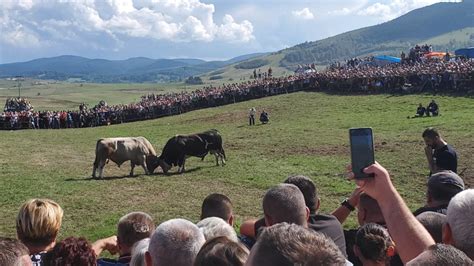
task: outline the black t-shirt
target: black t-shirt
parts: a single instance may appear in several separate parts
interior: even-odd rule
[[[433,154],[433,159],[435,163],[435,164],[439,170],[450,170],[456,173],[457,173],[457,154],[453,147],[451,145],[447,144],[447,145],[435,150]]]
[[[321,214],[311,214],[308,221],[308,227],[320,233],[324,234],[328,237],[332,239],[341,251],[343,255],[347,258],[346,247],[346,243],[342,226],[335,216],[331,215]]]
[[[344,256],[347,258],[346,247],[346,242],[344,236],[344,232],[342,226],[335,216],[331,215],[321,214],[311,214],[308,220],[308,227],[316,231],[317,232],[325,234],[327,237],[331,238],[338,247]],[[265,220],[266,219],[262,218],[255,223],[255,235],[257,236],[259,232],[265,225]]]
[[[448,204],[444,204],[436,207],[422,207],[416,210],[413,214],[415,216],[416,216],[424,212],[431,211],[431,212],[435,212],[447,215],[447,208]]]

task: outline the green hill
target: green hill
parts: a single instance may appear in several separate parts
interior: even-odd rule
[[[466,0],[459,3],[440,3],[414,10],[393,20],[377,25],[355,30],[317,41],[307,42],[264,56],[251,60],[259,59],[268,61],[267,65],[259,66],[262,70],[272,66],[276,75],[282,75],[294,69],[297,65],[315,63],[320,66],[325,66],[335,61],[339,61],[354,57],[370,55],[385,54],[398,56],[403,51],[407,51],[416,44],[432,44],[436,50],[443,50],[448,49],[452,51],[463,47],[474,46],[474,0]],[[226,81],[249,77],[254,69],[236,69],[236,65],[231,65],[220,70],[222,79]],[[213,75],[207,74],[202,77],[206,79]]]

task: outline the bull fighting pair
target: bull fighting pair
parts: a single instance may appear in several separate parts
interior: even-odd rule
[[[104,166],[109,160],[114,162],[120,167],[125,161],[131,161],[131,167],[130,176],[133,176],[133,172],[136,165],[142,166],[146,174],[152,174],[157,167],[160,166],[165,174],[174,166],[178,166],[178,173],[184,173],[185,169],[185,159],[192,156],[198,157],[203,160],[208,153],[214,154],[218,166],[220,158],[222,166],[224,166],[226,158],[222,142],[222,138],[218,130],[214,129],[200,133],[191,135],[177,135],[169,139],[164,147],[160,156],[157,156],[156,151],[148,140],[143,137],[134,137],[104,138],[97,141],[92,177],[96,179],[96,171],[99,170],[99,178],[103,177]]]

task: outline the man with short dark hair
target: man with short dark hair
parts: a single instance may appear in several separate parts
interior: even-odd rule
[[[428,128],[423,132],[422,136],[426,145],[425,150],[425,154],[427,158],[429,166],[430,171],[430,175],[443,170],[450,170],[456,173],[457,171],[457,163],[458,157],[456,152],[452,146],[448,144],[441,136],[437,130],[433,128]]]
[[[416,210],[414,213],[415,216],[427,211],[431,211],[446,214],[448,205],[452,197],[453,197],[458,193],[464,190],[465,187],[462,178],[455,173],[451,171],[441,171],[429,177],[427,185],[426,201],[426,205]]]
[[[5,265],[5,266],[9,265],[14,266],[29,266],[33,264],[29,256],[29,249],[22,243],[18,240],[12,238],[0,237],[0,265]]]
[[[431,246],[426,250],[414,259],[410,261],[405,265],[410,266],[421,266],[444,265],[473,265],[473,261],[465,254],[461,251],[452,246],[443,244],[437,244]]]
[[[119,257],[117,260],[113,259],[102,258],[98,260],[98,266],[127,265],[131,259],[131,251],[134,244],[143,239],[150,237],[155,229],[155,225],[151,216],[143,212],[132,212],[120,218],[117,227],[117,236],[112,236],[108,238],[97,240],[92,246],[98,257],[103,250],[107,250],[112,254],[119,253]]]
[[[268,190],[263,199],[263,210],[265,218],[265,223],[267,227],[282,222],[292,223],[306,227],[309,216],[309,209],[306,207],[303,194],[298,188],[298,187],[292,184],[280,184]]]
[[[232,226],[234,222],[233,207],[231,200],[226,196],[222,194],[217,193],[213,193],[206,197],[202,203],[201,212],[201,220],[210,217],[217,217],[222,219]]]
[[[343,230],[341,225],[333,215],[329,215],[317,213],[320,206],[320,202],[315,183],[309,178],[302,175],[295,175],[287,178],[284,182],[286,184],[293,184],[300,190],[303,195],[305,207],[309,210],[308,227],[320,233],[323,233],[334,241],[344,255],[346,256],[346,248]],[[241,227],[241,234],[250,237],[255,238],[260,228],[265,227],[265,219],[263,218],[259,220],[250,220],[243,223]],[[249,247],[251,247],[250,243]]]
[[[426,211],[416,216],[417,220],[424,226],[433,238],[433,240],[437,243],[442,243],[442,228],[444,223],[446,223],[447,219],[445,214],[430,211]]]
[[[346,261],[343,255],[334,243],[334,242],[322,234],[295,224],[279,223],[263,230],[251,252],[245,265],[252,266],[268,266],[305,265],[346,265]]]

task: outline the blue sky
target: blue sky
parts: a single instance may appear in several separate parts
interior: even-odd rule
[[[0,0],[0,63],[18,62],[39,58],[70,54],[92,58],[121,59],[140,56],[152,58],[183,58],[226,59],[247,53],[275,51],[307,41],[313,41],[332,36],[351,30],[384,22],[417,8],[441,1],[425,0],[333,0],[293,1],[247,0],[234,1],[228,0],[42,0]]]

